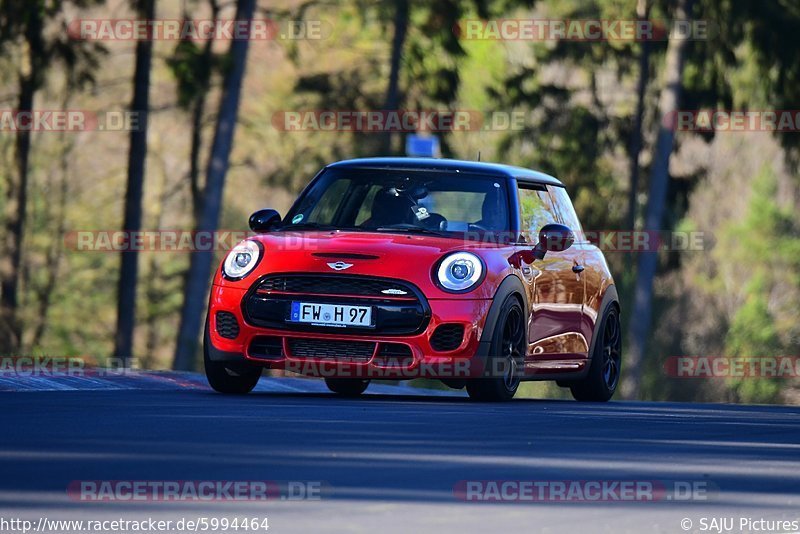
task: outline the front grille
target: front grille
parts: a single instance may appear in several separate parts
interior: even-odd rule
[[[412,299],[416,298],[413,291],[403,284],[385,280],[340,276],[308,276],[294,275],[270,277],[262,281],[257,288],[258,292],[274,292],[316,295],[347,295],[382,298],[391,297],[406,297]]]
[[[238,322],[234,314],[224,311],[218,311],[216,314],[216,329],[218,334],[222,337],[228,339],[234,339],[238,337],[240,330]]]
[[[284,358],[282,338],[273,336],[257,336],[251,343],[248,351],[250,356],[255,358],[273,360],[279,360]]]
[[[375,350],[375,343],[371,342],[296,338],[288,338],[288,348],[291,356],[298,359],[314,359],[347,362],[369,362]]]
[[[409,335],[424,332],[430,318],[430,308],[420,289],[408,282],[394,279],[323,273],[313,275],[297,273],[283,273],[269,276],[255,282],[242,303],[244,319],[247,323],[259,327],[290,331],[313,332],[332,332],[362,335]],[[355,326],[343,328],[291,322],[291,310],[294,302],[364,306],[372,307],[373,324],[368,327]]]
[[[435,329],[430,341],[431,345],[434,350],[440,352],[455,350],[461,345],[464,333],[464,325],[458,324],[442,324]]]
[[[408,345],[396,343],[381,343],[378,352],[372,364],[383,367],[398,368],[404,368],[411,367],[414,362],[413,353]]]

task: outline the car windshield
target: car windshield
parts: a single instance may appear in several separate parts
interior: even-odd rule
[[[473,238],[507,235],[509,231],[509,204],[505,178],[487,175],[425,170],[359,169],[327,169],[300,198],[284,220],[283,229],[335,229],[365,231],[423,233],[437,234],[448,237]]]

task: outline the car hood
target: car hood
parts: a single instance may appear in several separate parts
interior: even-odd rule
[[[424,289],[439,290],[431,283],[431,269],[445,254],[456,251],[472,251],[483,259],[490,271],[508,269],[507,257],[513,252],[506,246],[427,235],[377,232],[315,231],[298,232],[282,231],[251,237],[263,245],[263,257],[253,273],[240,282],[228,282],[217,273],[216,282],[220,284],[247,287],[263,275],[278,273],[309,273],[355,275],[382,277],[408,280]]]

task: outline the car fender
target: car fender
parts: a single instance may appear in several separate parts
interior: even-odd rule
[[[618,293],[614,284],[607,286],[604,292],[599,309],[599,314],[594,326],[586,364],[582,370],[574,375],[564,379],[558,380],[558,385],[562,386],[583,378],[588,374],[594,353],[605,310],[612,304],[616,304],[619,309],[619,304]]]
[[[599,332],[604,314],[608,306],[615,303],[619,309],[619,301],[617,291],[615,285],[609,285],[605,291],[599,308],[600,312],[594,326],[591,343],[588,354],[588,362],[591,362],[595,350],[595,346],[597,341]]]
[[[480,340],[476,357],[481,359],[485,363],[490,351],[493,336],[496,329],[496,325],[503,304],[509,295],[517,294],[522,301],[524,312],[527,316],[529,308],[527,293],[524,285],[520,278],[511,273],[501,282],[493,297],[493,301],[486,318]]]

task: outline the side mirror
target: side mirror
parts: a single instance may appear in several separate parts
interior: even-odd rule
[[[262,209],[252,214],[249,219],[249,226],[252,231],[259,233],[265,233],[271,230],[271,228],[281,222],[281,216],[275,209]]]
[[[531,264],[536,260],[542,260],[545,256],[547,252],[558,252],[566,250],[572,246],[575,238],[573,233],[567,226],[559,224],[548,224],[543,227],[539,234],[539,240],[535,247],[517,252],[509,258],[509,263],[519,268],[523,263],[527,264]]]
[[[544,226],[539,233],[539,240],[533,250],[534,257],[540,260],[544,258],[547,252],[561,252],[567,250],[573,245],[575,238],[574,233],[567,226],[553,223]]]

